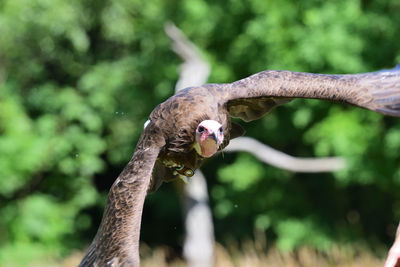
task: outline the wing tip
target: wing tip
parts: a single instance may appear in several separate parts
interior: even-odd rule
[[[376,108],[375,110],[380,113],[391,116],[396,117],[400,117],[400,109],[397,105],[397,109],[395,109],[388,107]]]
[[[391,75],[383,78],[382,79],[382,84],[373,92],[371,94],[373,98],[373,102],[375,106],[374,110],[380,113],[387,115],[396,117],[400,117],[400,83],[399,85],[400,79],[400,62],[395,67],[391,69],[387,69],[379,71],[378,74],[383,73],[387,73]]]
[[[393,95],[389,95],[382,98],[376,98],[375,97],[374,102],[376,106],[375,110],[380,113],[387,115],[398,117],[400,117],[400,92],[396,93],[398,94]]]
[[[400,70],[400,63],[398,63],[395,67],[388,69],[383,69],[377,72],[385,72],[396,71]]]

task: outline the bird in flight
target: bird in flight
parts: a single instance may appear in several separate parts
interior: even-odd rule
[[[247,122],[258,119],[275,107],[286,103],[296,98],[308,98],[344,102],[384,114],[400,117],[400,63],[396,68],[368,73],[339,75],[316,74],[285,71],[264,71],[232,83],[222,84],[209,84],[199,87],[192,87],[184,89],[157,106],[148,117],[132,158],[111,187],[100,227],[80,266],[139,266],[139,247],[140,225],[144,201],[147,193],[155,191],[161,184],[178,178],[187,181],[201,165],[204,158],[210,157],[228,145],[230,140],[244,134],[243,127],[231,121],[231,117],[239,118]]]

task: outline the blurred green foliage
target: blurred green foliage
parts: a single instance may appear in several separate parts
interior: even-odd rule
[[[94,235],[100,220],[107,190],[130,157],[147,116],[155,106],[172,94],[178,73],[179,60],[170,49],[162,27],[167,20],[175,22],[204,53],[213,66],[210,82],[229,82],[265,69],[282,69],[326,73],[354,73],[392,67],[400,61],[400,3],[396,0],[373,1],[363,0],[318,1],[270,0],[191,1],[89,0],[2,0],[0,7],[0,262],[13,262],[20,265],[42,257],[59,257],[86,246]],[[203,168],[208,178],[218,242],[226,243],[251,237],[254,229],[265,232],[268,240],[275,241],[281,249],[291,250],[301,245],[310,245],[323,250],[335,243],[360,243],[376,248],[389,243],[394,234],[395,223],[400,217],[400,152],[400,124],[398,120],[347,106],[311,100],[295,100],[260,120],[245,125],[249,135],[293,155],[304,156],[345,156],[350,163],[347,169],[334,174],[295,174],[264,165],[251,156],[226,154],[209,161]],[[147,198],[142,231],[143,242],[179,247],[182,233],[178,198],[171,185],[164,185],[159,192]]]

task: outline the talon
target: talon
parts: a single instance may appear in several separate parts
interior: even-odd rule
[[[195,171],[189,168],[184,167],[186,166],[181,166],[183,167],[176,168],[176,170],[178,173],[187,177],[192,177],[194,175]]]
[[[181,175],[179,175],[179,178],[186,184],[187,184],[191,181],[190,180],[188,177]]]
[[[186,169],[188,170],[184,170],[186,171],[184,172],[186,177],[192,177],[194,175],[194,171],[190,169]]]

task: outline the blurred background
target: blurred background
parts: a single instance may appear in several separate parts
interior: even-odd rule
[[[148,115],[155,106],[173,94],[179,71],[180,60],[173,52],[163,26],[168,21],[174,22],[202,52],[212,68],[209,82],[231,82],[266,69],[283,69],[295,71],[326,73],[358,73],[393,67],[400,62],[400,2],[396,0],[346,0],[332,1],[310,0],[214,0],[210,1],[144,0],[1,0],[0,5],[0,266],[54,266],[75,253],[83,253],[96,233],[110,186],[131,157],[136,143]],[[334,173],[314,174],[298,174],[268,166],[246,153],[227,153],[208,160],[203,168],[208,183],[216,240],[228,252],[245,253],[249,245],[259,253],[274,251],[296,255],[306,249],[325,255],[343,248],[359,249],[373,258],[384,259],[394,237],[400,213],[400,120],[349,106],[313,100],[296,100],[275,110],[260,120],[244,124],[247,134],[288,154],[305,157],[342,156],[348,161],[348,168]],[[180,260],[182,253],[183,231],[180,181],[163,185],[156,193],[147,197],[143,217],[141,239],[147,250],[162,249],[166,262]]]

